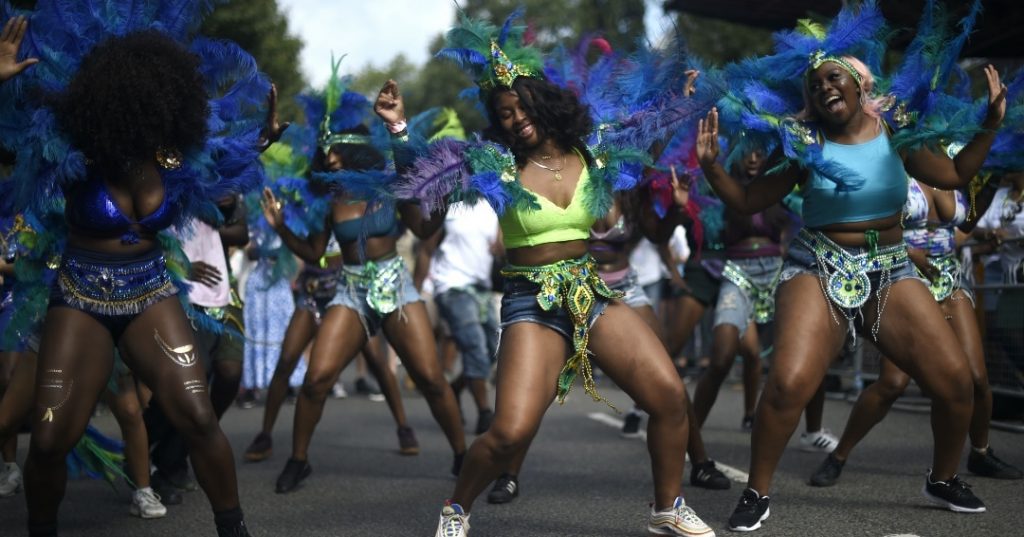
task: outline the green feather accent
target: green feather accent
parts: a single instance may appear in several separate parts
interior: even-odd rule
[[[819,23],[815,22],[807,18],[797,20],[796,31],[815,38],[819,40],[824,40],[827,35],[827,31],[825,27]]]
[[[465,140],[466,136],[464,128],[456,111],[451,108],[445,107],[440,110],[432,125],[436,130],[427,141],[434,141],[439,139],[448,138],[459,140]]]
[[[124,471],[123,466],[124,460],[123,447],[119,452],[105,447],[92,438],[91,434],[85,433],[72,450],[73,454],[71,455],[80,466],[77,470],[83,475],[101,476],[113,486],[117,478],[123,479],[134,487],[135,485]]]
[[[345,57],[344,55],[336,61],[332,52],[331,61],[332,73],[330,78],[324,91],[325,103],[325,117],[328,117],[335,112],[340,104],[341,97],[346,90],[339,75],[340,64]]]
[[[271,177],[305,177],[309,169],[310,165],[308,158],[304,155],[300,153],[296,153],[290,145],[280,142],[271,145],[260,157],[266,173]]]

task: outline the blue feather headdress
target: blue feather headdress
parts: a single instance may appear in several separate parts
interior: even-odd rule
[[[212,6],[211,0],[163,0],[147,2],[98,2],[94,0],[38,0],[32,12],[16,12],[6,4],[0,4],[0,19],[22,14],[31,21],[20,51],[26,57],[40,58],[40,62],[0,89],[0,141],[16,155],[16,164],[7,182],[9,195],[0,200],[0,216],[21,213],[34,229],[29,245],[16,262],[16,271],[21,273],[15,293],[40,305],[38,311],[27,308],[1,327],[6,334],[25,334],[45,313],[45,303],[36,299],[45,292],[45,273],[58,265],[66,231],[63,219],[63,188],[87,177],[86,158],[68,142],[41,96],[61,93],[67,88],[83,58],[99,43],[111,37],[154,28],[181,43],[198,56],[209,97],[208,136],[204,144],[181,156],[180,166],[162,170],[167,204],[175,210],[174,225],[182,226],[194,217],[217,223],[222,218],[215,201],[262,186],[263,170],[258,163],[257,141],[265,114],[264,103],[270,87],[266,77],[258,72],[254,58],[235,44],[191,36]]]

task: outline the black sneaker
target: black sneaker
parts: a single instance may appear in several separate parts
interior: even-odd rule
[[[490,427],[494,418],[494,412],[490,409],[483,409],[479,411],[477,425],[476,424],[475,434],[478,435],[484,434]]]
[[[962,513],[981,513],[986,511],[986,507],[980,499],[976,497],[970,489],[970,485],[964,482],[956,475],[946,481],[931,482],[931,471],[929,471],[922,493],[929,500],[952,511]]]
[[[621,435],[625,438],[637,438],[640,436],[639,431],[639,427],[643,417],[638,413],[634,412],[630,412],[624,417],[623,424],[621,431]]]
[[[199,489],[198,483],[192,475],[187,465],[185,465],[180,471],[170,474],[164,476],[172,485],[185,492],[193,492]]]
[[[748,487],[743,492],[739,502],[733,513],[728,520],[729,528],[733,531],[747,532],[756,530],[761,527],[761,523],[769,517],[770,513],[768,496],[760,496],[755,490]]]
[[[182,491],[175,486],[159,471],[155,471],[150,478],[150,486],[159,497],[164,505],[180,505],[183,501]]]
[[[754,421],[754,416],[744,416],[741,422],[741,430],[745,432],[752,432]]]
[[[359,377],[355,383],[355,387],[357,394],[365,396],[370,400],[376,402],[380,402],[385,400],[385,398],[377,385],[364,377]]]
[[[218,526],[217,531],[218,537],[251,537],[244,522],[240,522],[237,526],[225,527]]]
[[[487,496],[488,503],[495,504],[503,504],[508,503],[515,499],[519,494],[518,477],[507,473],[501,475],[495,482],[492,489]]]
[[[398,428],[397,433],[400,450],[400,454],[408,456],[418,455],[420,451],[420,447],[418,441],[412,428],[408,426],[403,426]]]
[[[714,461],[710,459],[704,462],[692,464],[690,479],[690,485],[698,487],[713,490],[728,490],[731,486],[731,482],[716,466]]]
[[[979,453],[972,448],[967,461],[967,468],[972,474],[984,477],[999,479],[1015,480],[1022,479],[1023,475],[1021,470],[1003,461],[994,455],[993,448],[989,447],[984,454]]]
[[[275,491],[279,494],[283,494],[293,491],[302,481],[310,475],[312,470],[307,461],[301,461],[289,458],[284,469],[278,478]]]
[[[817,470],[810,476],[809,485],[817,487],[829,487],[834,485],[840,476],[846,461],[839,461],[830,452],[826,457]]]
[[[466,453],[454,454],[453,463],[451,469],[452,475],[457,477],[460,473],[463,462]]]
[[[244,459],[249,462],[260,462],[270,457],[272,453],[272,436],[264,432],[260,432],[254,439],[250,445],[246,450],[244,455]]]

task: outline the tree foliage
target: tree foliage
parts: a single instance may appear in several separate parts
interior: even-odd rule
[[[637,0],[463,0],[459,4],[470,17],[490,20],[499,26],[513,10],[521,6],[526,7],[526,22],[537,45],[544,50],[549,50],[558,44],[573,45],[585,34],[601,34],[618,50],[631,50],[637,40],[644,35],[644,2]],[[473,86],[473,82],[452,62],[433,58],[417,70],[404,57],[398,56],[386,67],[369,66],[357,74],[353,89],[374,96],[386,79],[393,78],[399,83],[405,98],[407,111],[412,114],[437,106],[454,108],[468,131],[480,130],[487,124],[483,114],[477,109],[478,103],[458,97],[462,91]],[[432,57],[444,46],[443,29],[431,43],[430,50]]]
[[[205,36],[232,40],[255,57],[261,71],[266,72],[277,87],[279,95],[279,111],[284,120],[292,121],[298,119],[301,113],[294,101],[294,96],[305,88],[306,82],[299,68],[300,64],[299,55],[303,46],[301,39],[288,33],[287,18],[280,10],[276,0],[232,0],[218,5],[203,23],[200,32]]]

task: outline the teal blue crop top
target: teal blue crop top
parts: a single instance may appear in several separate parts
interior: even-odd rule
[[[803,221],[808,228],[818,228],[829,224],[866,221],[885,217],[900,213],[907,198],[907,185],[908,177],[899,155],[892,149],[885,131],[872,140],[861,144],[848,145],[825,141],[822,153],[824,159],[835,162],[861,176],[865,181],[863,187],[854,191],[837,191],[833,182],[812,172],[803,189]]]
[[[364,215],[364,216],[339,222],[334,222],[332,226],[338,244],[347,244],[358,240],[361,234],[369,237],[395,236],[399,234],[400,230],[397,216],[394,211],[379,210]]]

